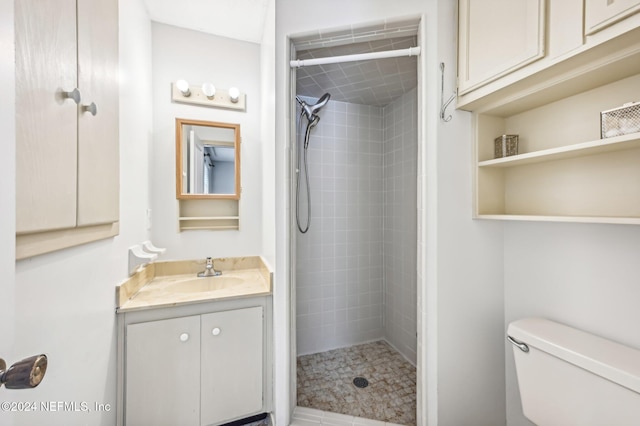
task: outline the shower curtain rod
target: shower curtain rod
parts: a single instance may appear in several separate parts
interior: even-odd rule
[[[367,60],[388,58],[406,56],[419,56],[421,51],[421,47],[409,47],[411,48],[386,51],[365,53],[321,58],[307,59],[302,60],[300,59],[290,61],[290,67],[300,68],[306,66],[329,64],[345,62],[349,62]]]

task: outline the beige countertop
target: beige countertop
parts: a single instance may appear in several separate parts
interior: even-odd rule
[[[206,260],[169,261],[152,263],[140,270],[116,288],[117,313],[138,310],[165,307],[243,297],[270,295],[272,290],[272,272],[263,259],[257,255],[251,257],[224,258],[214,259],[215,269],[221,271],[222,275],[214,277],[197,277],[197,273],[205,269]]]

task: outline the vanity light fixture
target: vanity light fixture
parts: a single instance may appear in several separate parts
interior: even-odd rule
[[[185,80],[181,79],[176,81],[176,88],[181,92],[184,97],[188,97],[192,94],[189,87],[189,83]]]
[[[230,99],[232,103],[237,103],[239,99],[240,94],[239,89],[235,87],[231,87],[228,92],[229,96]]]
[[[180,79],[172,83],[172,89],[171,99],[176,102],[209,107],[246,111],[246,95],[240,91],[236,86],[226,90],[218,88],[211,82],[207,82],[197,85],[190,85],[186,80]]]
[[[204,95],[210,100],[214,99],[216,93],[216,89],[214,85],[210,83],[203,83],[201,89]]]

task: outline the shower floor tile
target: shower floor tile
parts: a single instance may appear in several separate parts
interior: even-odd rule
[[[382,340],[375,342],[297,357],[297,406],[404,425],[416,425],[416,369],[388,344]],[[370,383],[364,388],[357,388],[352,381],[357,377],[364,377]]]

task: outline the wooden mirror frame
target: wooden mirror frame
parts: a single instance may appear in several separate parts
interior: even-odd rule
[[[205,121],[179,118],[176,118],[176,199],[228,199],[239,200],[241,188],[240,179],[240,124]],[[195,194],[183,193],[182,189],[183,185],[183,148],[182,144],[183,138],[183,125],[188,125],[234,129],[235,161],[235,193],[231,194]]]

